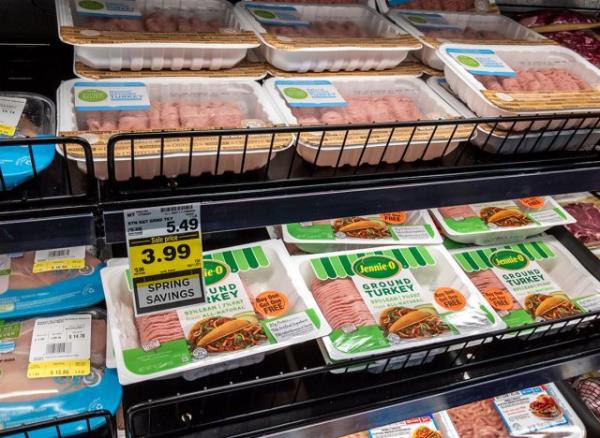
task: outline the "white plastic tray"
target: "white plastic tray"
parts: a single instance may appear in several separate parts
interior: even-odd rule
[[[238,263],[241,249],[261,246],[268,261],[268,266],[263,259],[259,261],[261,267],[253,269],[247,266],[238,273],[249,300],[253,301],[257,295],[264,291],[271,290],[284,292],[288,298],[290,311],[287,316],[302,313],[308,309],[314,310],[314,315],[319,321],[320,326],[309,333],[282,339],[278,343],[263,342],[244,349],[228,352],[210,353],[201,359],[176,366],[142,374],[134,372],[127,366],[124,351],[133,349],[140,350],[139,337],[135,322],[132,298],[125,275],[128,266],[120,263],[115,264],[103,270],[102,279],[107,302],[107,310],[111,315],[111,333],[116,356],[119,381],[125,385],[141,381],[169,376],[182,375],[186,378],[192,379],[234,368],[251,364],[261,360],[264,354],[304,341],[329,334],[330,328],[314,300],[295,270],[289,269],[289,257],[281,241],[270,240],[247,245],[242,245],[205,253],[211,259],[222,262],[224,258],[220,254],[227,251],[238,253],[229,255]],[[236,313],[226,311],[224,307],[219,307],[225,314]]]
[[[75,55],[88,66],[116,71],[124,69],[139,70],[146,68],[157,70],[167,69],[176,70],[186,69],[197,70],[203,69],[218,70],[232,67],[245,57],[248,49],[259,47],[258,43],[219,44],[190,42],[186,43],[169,41],[161,37],[154,42],[134,42],[123,44],[79,44],[75,46]],[[230,3],[225,0],[179,0],[175,2],[164,2],[156,0],[136,0],[143,15],[156,11],[166,12],[183,16],[197,16],[207,21],[213,19],[219,20],[222,26],[220,31],[229,32],[248,30],[241,25]],[[64,41],[60,31],[62,26],[77,26],[86,27],[86,17],[77,15],[73,10],[74,4],[73,0],[56,0],[59,35]]]
[[[443,43],[436,53],[444,63],[444,73],[450,87],[467,106],[476,114],[483,117],[584,113],[592,111],[596,108],[553,110],[543,110],[515,112],[499,108],[488,100],[482,92],[485,88],[483,84],[467,71],[452,57],[447,53],[447,49],[493,49],[501,59],[512,68],[560,68],[573,72],[593,88],[600,87],[600,70],[581,56],[569,49],[559,46],[518,46],[506,45],[484,46],[463,44]],[[581,125],[581,119],[571,119],[566,124],[563,120],[558,119],[550,123],[542,121],[533,123],[527,122],[519,122],[514,125],[513,130],[564,129],[578,127],[585,128],[593,125],[597,119],[588,119]],[[509,122],[500,125],[505,129],[510,129],[513,124]]]
[[[577,222],[574,218],[570,215],[555,201],[550,197],[543,197],[543,205],[539,208],[530,208],[518,200],[490,202],[460,206],[445,207],[431,210],[432,216],[440,226],[444,235],[448,236],[451,240],[462,243],[470,243],[481,245],[501,244],[518,242],[545,231],[554,226],[560,226]],[[488,207],[495,207],[503,209],[517,208],[530,219],[530,223],[519,226],[508,226],[486,225],[479,215],[481,210]],[[444,220],[446,216],[439,210],[445,209],[449,219],[455,220],[457,229],[453,228]],[[477,227],[483,228],[479,230],[473,230]],[[472,226],[469,220],[475,222]],[[464,227],[464,231],[459,228]]]
[[[591,149],[600,142],[600,130],[581,129],[575,130],[561,130],[558,134],[554,132],[530,132],[525,135],[521,134],[502,135],[503,131],[497,129],[493,131],[493,126],[483,127],[480,123],[469,141],[487,152],[505,154],[562,151],[586,151]],[[431,77],[426,80],[427,84],[449,104],[463,116],[467,118],[477,117],[456,97],[443,77]]]
[[[230,101],[238,106],[247,120],[260,120],[265,123],[282,126],[284,123],[279,113],[273,109],[273,104],[259,84],[251,80],[239,80],[200,78],[145,78],[138,80],[147,84],[150,99],[178,101],[192,96],[192,102],[202,102],[208,100]],[[244,172],[257,169],[266,165],[269,159],[292,144],[292,139],[282,148],[274,148],[269,155],[270,136],[266,136],[264,147],[253,148],[247,147],[245,159],[243,148],[232,150],[222,149],[219,155],[217,149],[206,151],[194,151],[192,155],[191,177],[206,173],[214,174],[218,155],[219,157],[217,173],[231,172],[240,173],[242,168],[242,160],[244,160]],[[77,114],[74,110],[73,85],[79,80],[70,80],[62,83],[57,92],[59,131],[72,131],[84,128]],[[171,177],[188,173],[189,161],[189,151],[177,153],[165,153],[162,162],[163,174]],[[147,179],[160,175],[161,163],[160,152],[150,155],[135,156],[135,175]],[[131,166],[131,159],[129,152],[124,157],[115,157],[115,174],[117,180],[126,180],[132,177]],[[108,178],[106,153],[94,156],[95,175],[100,179]],[[85,158],[70,156],[67,158],[75,160],[82,171],[86,172]],[[89,140],[92,145],[98,140],[92,131],[80,134]],[[101,82],[122,82],[116,78]],[[58,152],[62,154],[62,149],[58,148]]]
[[[379,11],[386,13],[390,10],[412,10],[419,11],[423,10],[438,11],[445,10],[449,12],[458,12],[467,10],[477,12],[489,12],[493,10],[497,10],[495,0],[460,0],[456,1],[450,0],[410,0],[401,5],[392,5],[390,0],[376,0]]]
[[[407,151],[407,145],[411,135],[412,128],[405,128],[407,134],[396,140],[392,139],[386,149],[386,144],[391,133],[390,129],[374,130],[369,138],[369,142],[365,150],[367,130],[350,130],[342,152],[343,136],[342,130],[339,144],[329,145],[325,140],[319,151],[321,133],[317,132],[301,135],[298,144],[297,151],[305,160],[318,166],[331,167],[349,165],[355,166],[366,163],[376,165],[382,161],[387,163],[410,162],[421,159],[431,160],[453,152],[461,141],[467,141],[467,137],[461,137],[457,131],[449,143],[452,127],[447,135],[439,127],[425,152],[424,148],[432,137],[432,127],[426,127],[421,139],[413,136]],[[343,97],[350,98],[356,96],[383,97],[393,94],[407,96],[418,106],[421,113],[429,119],[461,118],[460,114],[456,111],[435,93],[419,78],[407,76],[358,76],[337,76],[319,77],[319,79],[330,80]],[[264,86],[289,125],[297,125],[298,121],[275,86],[275,81],[279,79],[290,80],[301,80],[307,78],[298,76],[289,78],[271,78],[266,80]],[[401,134],[400,130],[395,130],[394,137]],[[392,122],[396,120],[376,120],[380,122]]]
[[[493,14],[461,12],[431,12],[421,13],[417,11],[406,11],[393,9],[386,13],[388,17],[402,28],[421,41],[423,48],[416,54],[420,61],[429,66],[438,70],[444,70],[444,64],[436,53],[436,48],[426,41],[426,37],[432,34],[418,28],[410,19],[410,15],[405,13],[418,14],[416,18],[431,16],[440,17],[450,25],[471,31],[479,32],[477,38],[481,37],[482,44],[488,39],[522,40],[525,44],[525,40],[545,40],[546,38],[536,32],[521,25],[515,21],[503,15]],[[460,43],[460,39],[467,38],[471,39],[474,37],[464,36],[459,32],[443,39]]]
[[[410,51],[419,49],[411,46],[371,47],[344,43],[342,39],[338,45],[326,47],[310,47],[283,49],[272,46],[265,39],[268,30],[251,15],[246,9],[246,5],[253,2],[242,1],[234,6],[242,22],[252,27],[257,35],[262,40],[261,52],[268,62],[274,66],[285,71],[305,72],[310,71],[324,71],[381,70],[396,67],[405,59]],[[318,21],[323,22],[332,21],[340,23],[349,21],[355,23],[363,30],[381,37],[400,36],[398,35],[407,34],[366,5],[318,5],[278,3],[278,5],[285,5],[295,7],[303,20],[311,22]],[[286,37],[278,37],[283,42]]]

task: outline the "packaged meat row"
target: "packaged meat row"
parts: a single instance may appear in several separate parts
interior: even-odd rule
[[[384,247],[375,250],[328,253],[317,256],[300,256],[295,258],[295,264],[299,270],[305,285],[311,292],[332,329],[331,335],[321,339],[327,360],[334,361],[368,357],[378,353],[401,350],[504,328],[504,323],[482,298],[456,263],[442,246],[406,246]],[[369,367],[370,372],[378,367]]]
[[[430,415],[412,418],[373,429],[344,436],[339,438],[514,438],[539,436],[546,438],[586,438],[585,425],[559,389],[553,383],[549,383],[474,402]]]
[[[371,70],[380,70],[392,68],[404,61],[410,51],[419,49],[421,45],[417,40],[391,23],[372,9],[363,5],[330,5],[326,6],[302,4],[295,5],[261,4],[246,1],[242,1],[235,6],[243,22],[254,29],[262,44],[260,50],[266,60],[277,68],[287,71],[304,72],[308,71]]]
[[[565,317],[580,315],[590,312],[600,310],[600,282],[586,270],[572,254],[553,237],[537,237],[519,244],[496,246],[465,248],[452,251],[453,256],[483,296],[509,327],[517,327],[536,322],[550,321]]]
[[[554,226],[573,224],[577,221],[571,216],[555,201],[550,197],[532,197],[520,199],[445,207],[431,210],[433,216],[445,235],[457,242],[483,245],[518,242],[534,235],[539,234]]]
[[[597,370],[592,372],[587,373],[572,380],[571,384],[576,393],[586,406],[595,418],[597,424],[594,430],[600,430],[600,374]]]
[[[600,140],[600,129],[582,129],[578,126],[573,129],[562,129],[558,132],[554,131],[539,131],[523,133],[505,131],[496,126],[478,124],[476,130],[471,137],[470,142],[485,151],[497,154],[506,154],[563,151],[586,151],[594,148]],[[430,77],[427,81],[428,85],[464,117],[472,118],[477,116],[461,102],[443,77]]]
[[[162,2],[151,0],[118,3],[80,2],[69,0],[56,0],[59,36],[63,42],[74,45],[76,57],[91,67],[118,71],[123,69],[138,70],[149,68],[153,70],[169,69],[174,70],[189,69],[193,70],[206,69],[215,70],[233,67],[245,57],[248,50],[259,46],[256,36],[241,24],[231,4],[225,0]],[[104,7],[99,10],[96,3]]]
[[[324,76],[314,80],[297,77],[268,79],[264,86],[289,125],[342,124],[369,124],[375,122],[387,122],[459,118],[459,114],[418,78],[405,76],[383,76]],[[434,159],[453,152],[461,141],[467,141],[473,127],[468,125],[461,125],[457,129],[449,125],[436,127],[424,126],[414,131],[411,127],[368,130],[364,129],[301,133],[296,150],[305,160],[318,166],[338,167],[349,164],[355,166],[366,163],[375,165],[381,162],[392,163]]]
[[[560,205],[578,222],[565,226],[571,233],[591,250],[600,249],[600,199],[593,194],[588,192],[576,193],[555,196]]]
[[[600,71],[581,56],[570,50],[556,46],[516,46],[502,45],[490,46],[444,43],[437,52],[444,63],[444,73],[450,87],[467,106],[478,116],[487,117],[551,114],[572,114],[592,112],[600,102]],[[532,122],[502,123],[498,125],[502,128],[515,131],[549,129],[559,129],[585,128],[593,126],[596,120],[588,118],[583,121],[579,119],[563,120],[558,119],[551,122]]]
[[[315,253],[341,251],[384,245],[401,244],[440,244],[442,240],[427,211],[422,210],[406,212],[402,211],[372,215],[356,216],[317,221],[288,224],[282,226],[282,236],[285,243],[290,244],[307,253]]]
[[[444,64],[436,53],[436,50],[442,42],[467,42],[481,44],[519,44],[523,45],[540,44],[552,44],[552,41],[505,16],[493,14],[438,12],[440,13],[396,10],[392,10],[386,15],[402,28],[418,39],[424,46],[417,53],[418,58],[427,65],[438,70],[443,70]]]
[[[26,317],[36,315],[74,310],[94,305],[100,303],[104,298],[100,277],[100,272],[105,265],[91,253],[91,248],[78,247],[8,254],[0,254],[0,320]]]
[[[549,38],[570,49],[573,50],[581,55],[595,66],[600,67],[600,40],[596,32],[587,30],[581,30],[577,31],[571,31],[549,32],[544,34],[545,37]]]
[[[460,12],[464,11],[481,12],[497,12],[497,7],[494,0],[377,0],[377,5],[380,11],[387,12],[390,10],[424,10],[437,11]]]
[[[600,27],[600,20],[597,14],[588,13],[584,13],[572,10],[560,8],[554,9],[536,10],[516,15],[515,19],[528,28],[532,28],[539,32],[549,32],[569,30],[579,30],[588,28]],[[560,5],[563,6],[570,6],[568,5]]]
[[[8,429],[19,426],[97,410],[107,410],[114,415],[120,403],[122,391],[115,370],[106,368],[106,326],[104,313],[98,309],[69,314],[65,314],[44,318],[34,318],[0,323],[0,386],[2,390],[0,397],[0,430]],[[105,420],[99,416],[89,420],[89,425],[83,420],[64,423],[59,426],[61,436],[73,436],[87,431],[89,426],[93,431],[105,425]],[[32,437],[56,437],[57,433],[53,426],[29,432]],[[73,375],[73,369],[88,368],[78,375]]]
[[[245,245],[204,253],[204,275],[206,303],[135,317],[131,289],[129,283],[127,262],[103,269],[102,278],[109,312],[111,316],[111,335],[115,350],[119,380],[124,384],[178,374],[190,379],[261,361],[264,354],[290,345],[323,336],[330,332],[329,326],[312,296],[307,290],[297,273],[289,269],[288,257],[281,241],[267,241],[249,245]]]
[[[58,119],[59,133],[67,135],[81,135],[91,143],[93,150],[95,173],[98,178],[105,180],[108,176],[106,145],[110,136],[120,131],[157,131],[171,129],[203,129],[259,127],[283,125],[283,121],[260,85],[252,80],[207,79],[199,78],[148,78],[135,82],[123,82],[119,80],[107,80],[99,82],[89,82],[74,80],[63,82],[58,90],[59,114]],[[195,139],[191,154],[189,137],[166,139],[162,147],[160,140],[136,141],[133,156],[129,142],[117,143],[115,150],[115,174],[117,180],[126,180],[132,177],[131,159],[135,158],[135,175],[147,179],[159,175],[161,171],[167,176],[175,176],[189,172],[193,177],[205,173],[243,172],[261,168],[279,152],[292,145],[292,136],[288,134],[270,135],[251,135],[246,142],[244,135],[231,135],[220,138],[204,136]],[[86,161],[80,149],[67,148],[67,158],[76,162],[81,170],[86,171]],[[217,155],[220,164],[216,170]],[[164,155],[161,161],[161,148]]]
[[[0,139],[11,138],[54,136],[56,133],[55,106],[52,101],[43,96],[33,93],[0,92]],[[35,173],[40,172],[49,166],[54,158],[55,148],[53,144],[41,144],[32,146],[30,155],[29,147],[23,146],[6,146],[0,148],[0,174],[2,178],[0,185],[0,191],[11,189],[33,177],[35,168]]]

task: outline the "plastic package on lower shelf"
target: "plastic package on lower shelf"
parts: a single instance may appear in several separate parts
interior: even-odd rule
[[[1,392],[0,403],[0,430],[93,411],[108,410],[114,415],[121,401],[121,389],[115,370],[106,368],[106,327],[104,311],[92,309],[71,314],[4,322],[0,324],[0,383]],[[91,418],[88,426],[84,420],[59,424],[60,436],[71,436],[105,426],[104,418]],[[32,437],[56,437],[56,428],[42,428],[28,433]],[[89,371],[74,375],[73,368],[89,367]],[[49,341],[51,333],[54,342]]]
[[[600,309],[600,282],[586,270],[574,256],[555,238],[549,236],[530,239],[518,244],[491,247],[473,247],[450,251],[456,260],[491,306],[496,310],[509,327],[518,327],[541,321],[550,321],[569,316],[582,315]]]
[[[54,136],[56,134],[55,107],[54,103],[45,97],[37,94],[27,92],[8,92],[0,91],[0,139],[13,138]],[[55,144],[41,144],[31,146],[31,149],[26,146],[0,146],[0,192],[12,189],[47,168],[53,161],[55,154]]]
[[[400,351],[404,349],[504,328],[505,324],[485,301],[442,246],[409,246],[383,247],[377,249],[295,257],[295,262],[306,285],[310,290],[333,330],[331,335],[322,339],[325,358],[331,362],[355,358],[362,358],[389,351]],[[391,362],[404,364],[405,358],[401,356]],[[369,371],[378,371],[378,366],[369,366]]]
[[[275,126],[284,124],[279,114],[272,107],[271,101],[259,84],[251,80],[210,79],[202,78],[146,78],[136,81],[107,80],[95,82],[76,80],[63,82],[58,90],[59,114],[59,130],[62,134],[82,136],[90,141],[93,151],[95,175],[102,180],[108,178],[107,142],[112,135],[122,132],[159,132],[163,130],[206,130]],[[146,179],[161,175],[172,177],[182,174],[197,176],[203,173],[245,172],[262,167],[279,152],[292,144],[292,134],[279,134],[274,136],[266,135],[236,135],[169,138],[163,142],[159,139],[138,139],[133,144],[129,141],[116,142],[114,152],[115,176],[117,180],[127,180],[134,175]],[[86,163],[80,149],[67,148],[67,158],[76,162],[82,171],[86,171]]]
[[[589,192],[574,193],[555,196],[556,201],[577,220],[577,222],[566,226],[569,231],[592,251],[600,250],[600,198]]]
[[[206,303],[138,316],[134,316],[132,295],[127,276],[128,266],[123,263],[111,263],[102,273],[120,382],[124,384],[168,376],[181,375],[189,380],[262,361],[265,354],[287,346],[330,334],[330,328],[313,298],[295,272],[289,269],[289,258],[281,241],[265,241],[249,245],[243,245],[205,253],[204,266]],[[207,277],[208,271],[216,273]]]
[[[556,385],[550,383],[520,390],[475,402],[430,415],[421,416],[364,431],[346,435],[339,438],[514,438],[540,436],[546,438],[586,438],[585,426],[574,409],[567,401]]]
[[[388,75],[383,74],[366,76],[327,76],[311,79],[305,77],[271,78],[264,83],[266,89],[287,121],[291,125],[350,124],[365,124],[404,121],[457,119],[461,116],[417,77]],[[406,162],[435,159],[449,154],[457,148],[460,142],[468,140],[473,127],[465,124],[457,126],[422,126],[417,129],[412,127],[369,129],[365,128],[331,131],[313,131],[300,134],[297,151],[305,160],[318,166],[335,167],[350,165]],[[325,88],[338,98],[321,99],[312,95]],[[294,90],[301,90],[312,97],[300,99],[295,97]]]

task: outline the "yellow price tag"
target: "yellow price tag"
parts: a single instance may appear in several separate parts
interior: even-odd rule
[[[64,259],[62,260],[47,260],[34,263],[32,270],[34,274],[52,271],[61,270],[79,270],[85,268],[85,259]]]
[[[0,124],[0,133],[1,135],[5,135],[10,137],[14,136],[14,135],[16,131],[16,126],[12,126],[8,125]]]
[[[132,277],[135,278],[173,273],[193,269],[198,269],[202,267],[202,250],[199,232],[191,232],[136,239],[129,240],[129,255]]]
[[[27,369],[27,378],[31,379],[40,378],[62,377],[73,376],[87,376],[91,371],[90,360],[64,360],[37,362],[30,362]]]

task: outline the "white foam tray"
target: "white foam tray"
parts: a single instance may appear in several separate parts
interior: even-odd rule
[[[504,39],[523,40],[543,40],[547,38],[521,25],[515,21],[503,15],[468,12],[448,12],[436,11],[435,14],[441,16],[450,24],[460,28],[469,28],[478,31],[492,31],[497,32],[502,35]],[[427,35],[414,26],[406,17],[402,15],[403,10],[392,10],[387,13],[388,17],[403,29],[420,40],[424,47],[417,52],[417,56],[421,62],[429,66],[438,70],[444,70],[444,63],[436,53],[436,48],[427,43],[423,38]],[[418,13],[421,11],[409,11]],[[428,10],[427,13],[433,13]],[[481,42],[485,43],[485,39]]]
[[[486,46],[463,44],[443,43],[436,53],[444,63],[444,73],[450,87],[473,112],[482,117],[491,117],[529,115],[569,114],[588,113],[598,108],[559,110],[539,110],[518,112],[501,109],[486,99],[482,92],[485,88],[482,83],[460,66],[458,62],[447,53],[447,49],[453,48],[468,49],[493,49],[511,68],[560,68],[573,72],[593,87],[600,87],[600,70],[574,51],[560,46],[550,45],[525,46],[503,45]],[[528,122],[518,122],[513,126],[513,122],[507,122],[499,125],[504,129],[525,130],[585,128],[594,125],[598,119],[589,118],[581,125],[581,119],[572,119],[566,122],[560,119],[550,122],[541,121],[532,123]]]
[[[231,100],[245,109],[249,119],[261,118],[269,123],[283,125],[284,121],[279,113],[274,108],[271,100],[258,83],[252,80],[233,80],[226,78],[143,78],[138,81],[148,85],[150,98],[173,99],[193,92],[201,96],[200,101],[208,95],[210,99]],[[275,149],[269,155],[270,141],[268,137],[264,148],[256,149],[247,149],[245,159],[243,150],[228,151],[223,149],[218,155],[217,150],[211,151],[193,152],[191,167],[189,161],[189,153],[165,153],[162,160],[163,174],[169,177],[174,177],[181,174],[187,174],[189,168],[191,177],[207,173],[214,174],[218,156],[218,165],[217,174],[228,172],[240,173],[244,162],[244,172],[258,169],[264,166],[279,153],[292,145],[292,140],[285,148]],[[57,91],[58,113],[58,131],[70,131],[78,129],[77,114],[74,109],[73,85],[80,80],[70,80],[62,83]],[[144,179],[149,179],[160,175],[161,165],[160,153],[135,157],[135,175]],[[115,158],[115,178],[120,181],[127,180],[132,177],[130,156]],[[95,177],[104,180],[108,178],[107,157],[93,158]],[[86,163],[84,158],[68,156],[69,159],[74,160],[83,172],[87,171]],[[91,132],[81,135],[93,144],[95,135]],[[108,79],[100,82],[123,82],[118,79]],[[57,147],[57,151],[62,155],[62,148]]]
[[[318,72],[325,71],[381,70],[395,67],[405,60],[409,52],[418,49],[405,46],[378,48],[368,47],[350,46],[340,43],[340,47],[322,47],[304,48],[285,50],[273,47],[266,42],[264,35],[267,31],[246,9],[245,5],[252,2],[243,1],[236,4],[235,9],[242,23],[253,28],[255,32],[262,42],[260,50],[267,61],[274,66],[285,71],[300,72],[314,71]],[[299,12],[302,18],[309,21],[314,20],[325,21],[330,20],[359,22],[363,29],[370,29],[374,34],[392,36],[406,33],[367,6],[363,5],[338,5],[298,4],[278,3],[278,5],[285,5],[294,6]]]
[[[146,68],[154,70],[170,69],[175,70],[187,69],[196,70],[204,69],[215,70],[231,68],[245,57],[248,49],[258,47],[260,44],[221,44],[150,42],[148,43],[111,44],[81,44],[75,45],[75,56],[88,66],[99,69],[109,69],[115,71],[126,69],[139,71]],[[178,0],[170,3],[153,0],[137,0],[138,4],[149,10],[157,8],[167,10],[194,12],[199,15],[207,15],[223,17],[225,27],[238,30],[249,30],[241,24],[233,10],[233,6],[227,0]],[[55,0],[57,12],[59,36],[61,26],[74,26],[74,16],[71,0]]]
[[[582,129],[561,130],[558,134],[554,132],[530,132],[525,135],[521,134],[501,135],[502,131],[496,130],[492,131],[492,127],[485,128],[478,124],[477,129],[469,141],[487,152],[505,154],[562,151],[588,151],[595,147],[600,141],[600,130]],[[445,78],[437,77],[431,77],[426,80],[427,84],[449,104],[463,116],[467,118],[477,117],[450,91]]]
[[[387,163],[412,162],[420,159],[431,160],[453,152],[460,143],[469,139],[455,135],[453,141],[448,142],[448,138],[432,140],[429,145],[425,154],[423,150],[428,141],[412,140],[407,152],[407,141],[391,141],[386,150],[386,142],[375,143],[371,141],[364,149],[364,141],[357,144],[347,143],[341,152],[342,144],[334,146],[322,146],[320,152],[318,144],[312,144],[299,140],[297,147],[298,154],[307,161],[323,167],[333,167],[337,166],[367,164],[376,165],[383,161]],[[330,80],[342,95],[350,96],[355,92],[362,96],[370,94],[374,96],[381,96],[388,95],[391,91],[411,97],[418,106],[423,114],[435,114],[442,118],[452,117],[459,118],[460,114],[456,111],[435,93],[419,78],[407,76],[354,76],[337,76],[319,77],[319,79]],[[289,80],[301,80],[307,78],[299,76],[287,78],[270,78],[265,81],[264,86],[273,101],[289,125],[297,125],[298,121],[275,86],[275,81],[280,79]]]

